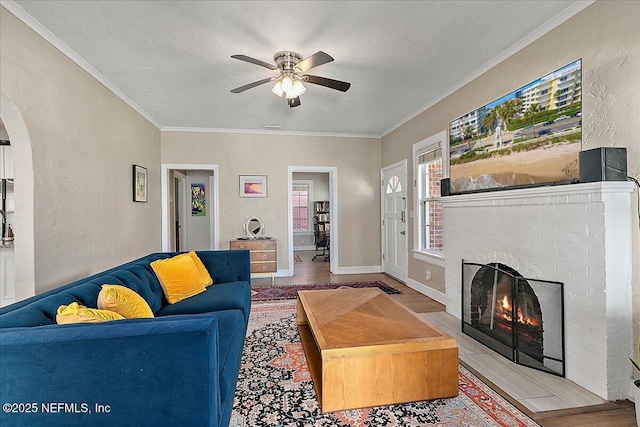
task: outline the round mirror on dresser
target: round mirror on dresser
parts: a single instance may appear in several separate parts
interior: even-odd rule
[[[261,238],[264,234],[264,224],[258,217],[252,217],[248,219],[245,225],[246,236],[251,239],[256,239]]]

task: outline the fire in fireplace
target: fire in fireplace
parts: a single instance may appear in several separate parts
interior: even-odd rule
[[[517,363],[559,375],[564,376],[564,341],[562,283],[525,278],[512,268],[500,263],[485,264],[463,263],[463,288],[462,303],[463,311],[462,328],[463,332]]]

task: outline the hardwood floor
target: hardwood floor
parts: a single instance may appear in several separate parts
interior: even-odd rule
[[[373,274],[332,275],[329,270],[329,263],[319,259],[312,261],[315,251],[301,251],[296,253],[303,261],[294,265],[295,276],[285,278],[276,278],[276,284],[280,286],[298,284],[337,283],[380,280],[400,290],[402,294],[390,296],[416,313],[436,313],[445,311],[445,306],[427,297],[389,276],[377,273]],[[578,414],[551,416],[545,415],[545,418],[535,420],[543,427],[629,427],[636,426],[635,408],[632,402],[626,400],[606,405],[607,410]],[[271,284],[271,279],[252,279],[253,286]]]

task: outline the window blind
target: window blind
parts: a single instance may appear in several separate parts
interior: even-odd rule
[[[426,148],[418,153],[418,164],[425,164],[431,161],[442,157],[442,150],[441,145],[442,144],[438,143]]]

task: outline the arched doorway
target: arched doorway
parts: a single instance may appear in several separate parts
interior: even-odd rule
[[[11,141],[13,157],[15,200],[15,223],[13,227],[15,234],[15,301],[19,301],[35,295],[35,247],[34,219],[35,215],[34,200],[34,184],[32,150],[32,145],[27,127],[22,115],[18,108],[8,95],[5,89],[0,90],[0,115]]]

